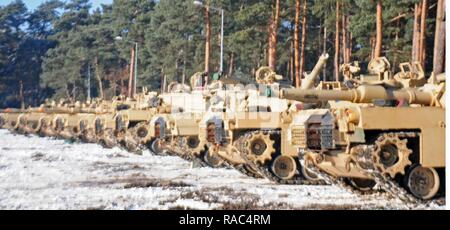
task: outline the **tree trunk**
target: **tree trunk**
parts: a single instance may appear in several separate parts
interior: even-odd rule
[[[98,82],[100,98],[103,99],[104,99],[104,95],[102,79],[100,75],[98,59],[98,56],[96,56],[95,59],[95,64],[96,78]]]
[[[371,54],[371,58],[372,60],[375,56],[375,42],[376,44],[375,40],[377,40],[373,37],[370,38]]]
[[[347,42],[348,38],[347,36],[348,34],[346,22],[346,15],[343,15],[342,18],[342,42],[343,48],[342,46],[343,52],[343,63],[348,63],[347,54],[348,44]]]
[[[161,70],[160,81],[160,92],[163,93],[164,93],[164,66]]]
[[[305,73],[305,51],[306,41],[307,17],[307,1],[305,0],[303,2],[303,7],[302,26],[302,32],[301,51],[301,55],[300,70],[300,74],[302,78],[304,71]]]
[[[323,50],[322,47],[322,33],[324,25],[322,23],[322,19],[319,19],[319,29],[318,38],[320,38],[320,41],[318,43],[318,49],[316,50],[317,54],[315,55],[319,56],[321,55]]]
[[[70,90],[70,83],[67,83],[66,86],[66,95],[69,100],[72,101],[72,96]]]
[[[286,70],[284,74],[282,75],[287,77],[285,78],[288,80],[290,80],[290,68],[291,70],[290,63],[290,58],[291,60],[290,56],[289,59],[286,63]]]
[[[267,55],[268,53],[268,49],[264,49],[263,53],[265,54],[261,57],[261,56],[257,59],[259,59],[257,62],[257,68],[260,68],[262,65],[262,63],[267,63],[268,61]]]
[[[269,23],[269,51],[268,49],[269,55],[268,60],[268,64],[271,69],[276,70],[277,54],[277,35],[279,22],[280,8],[280,0],[276,0],[275,5],[275,12],[273,12],[271,19]]]
[[[229,65],[229,69],[228,74],[230,78],[233,75],[234,71],[234,55],[235,55],[233,51],[230,56]]]
[[[295,53],[294,41],[291,40],[290,55],[290,60],[289,58],[290,66],[290,72],[289,72],[291,84],[293,86],[295,86]]]
[[[129,72],[129,65],[128,65],[124,68],[123,73],[121,76],[122,91],[121,95],[127,95],[128,89],[127,84],[126,86],[126,81],[129,77],[128,78]]]
[[[301,5],[300,0],[296,0],[296,10],[295,19],[294,40],[294,61],[295,65],[294,70],[295,68],[295,85],[298,89],[301,85],[301,81],[300,62],[300,41],[299,43],[300,37],[299,39],[300,31],[299,29],[300,25],[300,17]]]
[[[208,2],[205,7],[205,31],[206,29],[205,38],[205,72],[208,73],[209,73],[210,69],[210,64],[209,66],[210,61],[211,43],[211,28],[210,15],[210,11],[209,2]]]
[[[24,90],[23,81],[21,80],[19,81],[20,89],[19,95],[21,104],[21,109],[25,109],[24,94]]]
[[[393,60],[391,68],[391,71],[394,72],[396,71],[397,62],[398,58],[398,53],[397,55],[398,50],[396,49],[392,51],[394,52],[394,56],[393,54]],[[398,29],[395,33],[395,40],[394,38],[395,43],[397,43],[399,39],[399,33]],[[400,28],[400,22],[398,19],[397,23],[397,27]]]
[[[131,57],[130,72],[128,84],[128,97],[133,98],[134,94],[134,68],[135,62],[134,64],[135,57],[135,53],[134,46],[131,50]]]
[[[164,93],[167,92],[167,77],[164,73],[163,80],[163,91]],[[203,82],[203,79],[202,80]]]
[[[328,41],[327,33],[327,29],[328,28],[324,27],[323,44],[323,54],[327,53],[327,39]],[[326,68],[327,70],[326,66],[326,62],[324,65],[323,72],[323,81],[327,81]]]
[[[376,42],[375,46],[374,57],[377,58],[381,56],[382,47],[383,29],[383,25],[382,12],[383,8],[382,4],[382,0],[377,0],[377,4],[376,21]]]
[[[348,24],[349,26],[349,16],[345,15],[344,14],[342,18],[343,38],[342,37],[343,44],[343,53],[344,63],[348,63],[350,62],[351,54],[351,35],[349,31]]]
[[[344,53],[343,57],[343,61],[344,63],[348,63],[347,56],[347,35],[346,20],[346,16],[344,13],[342,16],[342,37],[343,53]]]
[[[352,54],[353,40],[353,36],[352,32],[349,32],[348,46],[347,49],[348,49],[347,52],[348,52],[347,54],[348,62],[351,62]],[[349,25],[349,18],[347,18],[347,25]]]
[[[434,46],[433,63],[433,71],[435,74],[439,74],[444,72],[445,58],[445,0],[438,0],[437,12],[436,19],[436,26]]]
[[[426,23],[428,8],[428,2],[427,0],[423,0],[422,3],[421,21],[420,28],[419,56],[419,60],[423,68],[425,68],[426,45]]]
[[[337,0],[336,3],[336,20],[335,39],[335,51],[334,70],[334,76],[336,81],[339,81],[339,62],[340,44],[339,34],[340,30],[340,1]]]
[[[285,75],[287,79],[292,82],[291,75],[290,76],[291,69],[294,67],[291,67],[291,61],[293,52],[292,51],[293,49],[292,40],[289,44],[289,54],[288,56],[289,58],[286,64],[286,71],[284,75]]]
[[[419,61],[419,47],[420,41],[419,43],[420,37],[420,26],[421,8],[422,3],[416,3],[415,6],[414,15],[413,34],[412,54],[412,62]]]
[[[126,88],[123,77],[122,75],[120,78],[120,95],[125,95],[127,93],[126,90]],[[125,73],[124,71],[123,73]]]
[[[116,96],[117,92],[117,88],[118,86],[117,81],[113,80],[111,81],[110,82],[111,86],[112,84],[112,90],[113,88],[112,93],[112,97]]]

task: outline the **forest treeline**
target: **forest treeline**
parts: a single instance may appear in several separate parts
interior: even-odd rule
[[[89,87],[93,95],[108,98],[127,91],[132,52],[137,55],[138,86],[146,86],[153,90],[160,90],[164,78],[168,81],[182,81],[196,72],[218,72],[220,64],[220,38],[221,20],[220,9],[224,9],[224,63],[223,74],[240,80],[245,83],[253,81],[252,76],[258,67],[267,65],[283,75],[285,81],[295,86],[300,86],[303,72],[311,70],[320,55],[327,52],[331,57],[321,77],[326,80],[339,80],[338,66],[355,60],[366,64],[372,57],[385,56],[390,60],[394,72],[400,62],[420,61],[427,73],[444,71],[445,41],[445,0],[247,0],[204,0],[201,6],[190,1],[168,0],[114,0],[112,4],[93,9],[90,0],[46,1],[31,12],[21,0],[0,7],[0,107],[19,107],[23,101],[26,105],[37,105],[48,97],[60,98],[64,97],[80,100],[86,99]]]

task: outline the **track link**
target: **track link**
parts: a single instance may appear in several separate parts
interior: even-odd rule
[[[415,197],[404,188],[397,183],[394,179],[389,176],[384,175],[375,165],[373,154],[375,149],[374,145],[366,145],[368,152],[360,153],[355,159],[357,163],[363,171],[366,176],[373,178],[379,188],[385,192],[390,198],[400,200],[406,204],[410,208],[428,208],[433,205],[439,205],[436,200],[425,201]],[[379,196],[380,194],[373,190],[371,191],[361,191],[345,183],[344,179],[334,177],[324,172],[313,164],[302,164],[310,170],[318,175],[324,180],[331,184],[335,185],[351,193],[364,196],[370,195]],[[417,132],[396,132],[394,133],[386,133],[389,135],[396,135],[400,138],[413,138],[417,137],[421,134]]]
[[[235,146],[242,157],[248,165],[257,170],[258,173],[269,180],[279,184],[296,185],[323,185],[328,184],[323,180],[312,181],[306,179],[299,174],[298,174],[291,179],[282,179],[276,176],[270,171],[268,167],[256,164],[248,158],[248,153],[245,147],[245,140],[249,138],[253,134],[260,131],[249,131],[240,137],[234,142]],[[280,131],[268,130],[263,131],[271,135],[280,134]]]

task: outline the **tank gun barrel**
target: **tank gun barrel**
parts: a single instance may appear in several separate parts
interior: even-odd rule
[[[314,88],[314,83],[316,79],[319,75],[327,61],[329,57],[329,55],[327,54],[322,54],[319,59],[315,66],[311,72],[311,73],[307,75],[305,79],[303,81],[301,87],[301,89],[310,89]]]
[[[82,108],[84,109],[78,108],[31,108],[24,110],[20,109],[16,109],[10,110],[12,109],[4,110],[0,110],[0,112],[20,113],[57,113],[62,114],[81,113],[95,113],[95,109],[89,108]]]
[[[374,85],[372,86],[361,86],[355,89],[339,91],[329,90],[319,90],[311,89],[307,90],[297,89],[282,89],[279,96],[284,99],[294,100],[309,103],[314,103],[316,102],[333,100],[348,101],[356,103],[371,103],[375,100],[405,100],[411,104],[432,105],[434,100],[432,93],[419,91],[414,89],[403,89],[399,90],[387,89],[381,86]]]
[[[24,109],[17,109],[13,108],[15,109],[7,108],[9,109],[0,109],[0,113],[24,113],[28,111]]]
[[[96,110],[92,108],[86,108],[80,109],[82,108],[78,108],[72,109],[74,108],[66,109],[62,109],[57,108],[53,109],[46,109],[45,112],[50,113],[60,113],[65,114],[82,113],[96,113]]]

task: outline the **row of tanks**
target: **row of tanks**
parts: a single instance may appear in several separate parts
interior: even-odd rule
[[[319,81],[319,75],[329,56],[324,54],[310,73],[305,75],[300,89],[278,83],[283,77],[264,66],[256,72],[256,85],[243,85],[233,79],[225,78],[203,85],[203,74],[198,73],[191,77],[190,85],[175,83],[169,85],[166,92],[150,92],[144,88],[140,94],[115,97],[111,101],[93,100],[83,103],[60,100],[59,104],[49,100],[38,108],[20,109],[7,109],[0,111],[0,128],[5,128],[17,133],[75,140],[88,143],[98,143],[108,149],[117,146],[138,154],[147,148],[157,155],[176,155],[206,167],[224,167],[233,168],[250,177],[268,179],[278,184],[337,185],[356,193],[365,194],[380,190],[405,202],[420,203],[444,195],[445,168],[445,74],[433,75],[427,78],[419,63],[401,63],[399,73],[393,74],[387,58],[376,58],[367,65],[367,73],[362,74],[358,63],[346,64],[340,67],[345,80],[341,82]]]

